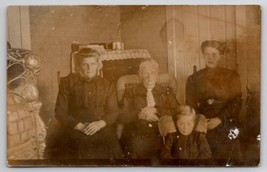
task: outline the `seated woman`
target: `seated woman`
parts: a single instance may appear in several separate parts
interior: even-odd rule
[[[206,66],[207,67],[195,73],[188,78],[186,86],[186,103],[194,108],[199,113],[203,114],[207,119],[207,125],[208,129],[207,133],[207,137],[212,153],[212,159],[219,160],[226,163],[232,159],[239,159],[238,146],[238,139],[232,140],[228,137],[230,129],[233,129],[239,125],[239,114],[241,109],[242,101],[241,84],[239,76],[237,72],[224,68],[219,67],[219,63],[225,52],[226,48],[225,43],[214,40],[208,40],[201,43],[201,48]]]
[[[181,106],[178,110],[177,114],[175,115],[173,120],[174,120],[177,130],[177,132],[173,133],[167,135],[166,142],[161,152],[161,158],[166,159],[208,159],[211,157],[211,153],[209,145],[205,135],[206,134],[195,131],[196,126],[196,122],[197,116],[194,110],[194,109],[189,106]]]
[[[55,109],[55,116],[59,122],[63,124],[64,134],[62,139],[66,144],[61,146],[67,146],[67,152],[66,156],[73,159],[111,159],[122,158],[122,152],[119,146],[119,144],[111,125],[114,123],[118,116],[118,109],[116,95],[114,86],[105,79],[104,79],[96,75],[101,66],[101,62],[99,59],[99,53],[93,49],[87,48],[83,48],[75,56],[80,73],[72,73],[61,79],[60,86]]]
[[[162,138],[159,133],[158,124],[159,118],[164,115],[169,115],[171,116],[175,114],[175,111],[179,104],[172,90],[169,88],[158,85],[156,82],[158,75],[158,65],[155,61],[150,59],[142,62],[139,68],[139,75],[142,81],[142,84],[126,89],[124,95],[122,99],[121,106],[122,111],[120,117],[120,122],[125,124],[126,128],[132,128],[128,134],[126,146],[128,149],[127,158],[150,159],[158,159],[160,156],[160,150],[162,146]]]

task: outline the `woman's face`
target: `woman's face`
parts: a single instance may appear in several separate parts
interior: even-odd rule
[[[143,82],[144,86],[147,88],[154,88],[158,75],[158,70],[156,69],[151,68],[147,67],[145,67],[141,70],[139,74],[140,74],[140,77]]]
[[[206,66],[210,68],[213,68],[217,67],[222,56],[221,55],[219,51],[220,50],[215,49],[217,48],[210,47],[206,47],[204,50],[203,55]]]
[[[179,131],[182,135],[188,135],[192,133],[195,123],[194,118],[191,116],[184,116],[180,117],[176,122],[176,125]]]
[[[98,63],[96,58],[94,57],[85,57],[87,58],[83,58],[80,63],[80,71],[82,75],[83,76],[87,78],[91,78],[90,79],[96,76],[98,68]]]

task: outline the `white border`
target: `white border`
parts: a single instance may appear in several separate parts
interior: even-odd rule
[[[128,172],[147,171],[159,172],[164,170],[164,172],[175,171],[206,172],[210,171],[214,172],[215,170],[219,172],[233,171],[241,170],[245,172],[258,171],[267,171],[266,154],[267,154],[266,147],[266,134],[267,128],[265,124],[267,120],[266,112],[267,112],[267,63],[266,56],[267,58],[267,36],[265,31],[267,30],[267,17],[266,13],[267,7],[267,0],[163,0],[128,0],[130,1],[122,0],[55,0],[2,0],[0,4],[0,19],[1,25],[0,34],[0,50],[1,54],[0,63],[0,124],[0,171],[20,171],[24,172],[33,171],[37,171],[66,172],[75,170],[84,171],[96,171],[100,172],[105,171],[123,171],[127,170]],[[262,13],[262,39],[261,82],[261,124],[262,128],[261,133],[261,163],[259,167],[227,168],[178,168],[170,167],[172,168],[138,167],[102,168],[87,168],[67,167],[53,168],[49,167],[35,168],[10,168],[6,166],[6,96],[5,98],[6,90],[6,41],[6,20],[7,6],[12,5],[96,5],[137,5],[141,4],[156,5],[205,5],[209,4],[216,5],[226,4],[239,5],[252,4],[261,5]]]

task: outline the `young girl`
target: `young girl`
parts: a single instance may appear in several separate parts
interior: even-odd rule
[[[206,138],[205,134],[195,131],[195,128],[197,116],[194,110],[194,109],[189,106],[180,106],[177,113],[173,118],[177,129],[177,132],[168,134],[166,140],[166,142],[161,152],[161,158],[166,159],[208,159],[211,157],[211,153],[209,145]]]

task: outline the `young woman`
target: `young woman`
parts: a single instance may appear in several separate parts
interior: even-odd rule
[[[237,72],[224,68],[219,67],[219,63],[225,52],[226,48],[224,43],[214,40],[207,40],[202,43],[201,48],[206,66],[206,68],[200,70],[187,78],[186,91],[186,103],[194,108],[199,113],[204,115],[207,119],[208,128],[207,137],[212,153],[212,158],[217,160],[228,161],[231,159],[239,159],[238,147],[237,138],[235,141],[228,138],[230,128],[238,127],[239,119],[239,115],[241,108],[242,102],[241,85],[239,76]]]
[[[80,73],[72,73],[61,79],[55,110],[55,116],[60,123],[64,126],[64,137],[62,138],[65,142],[61,147],[66,147],[65,155],[70,158],[75,159],[111,159],[122,158],[122,152],[119,146],[119,143],[111,126],[117,118],[119,113],[118,111],[117,100],[114,86],[106,80],[96,74],[101,67],[101,63],[99,59],[99,52],[89,48],[83,48],[75,56],[77,65]]]

